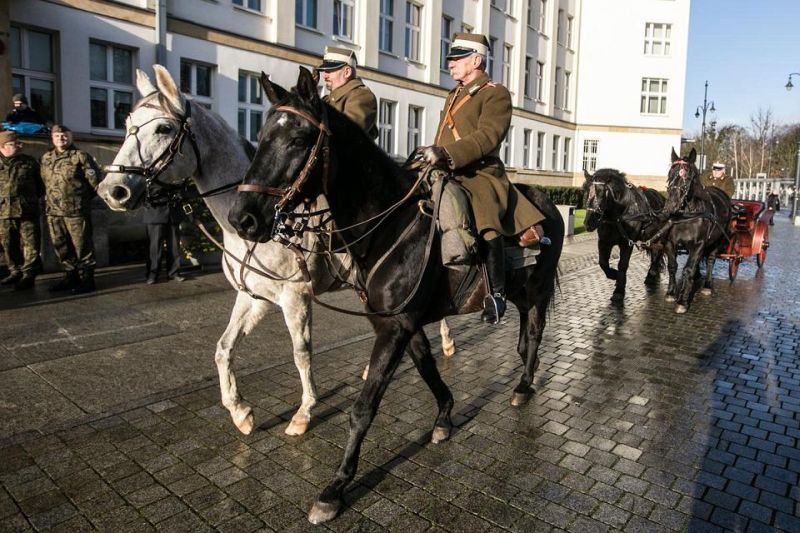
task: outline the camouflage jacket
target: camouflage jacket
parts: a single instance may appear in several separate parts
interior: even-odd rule
[[[22,154],[18,154],[12,157],[7,158],[0,155],[0,219],[18,218],[37,219],[39,215],[39,200],[43,194],[43,189],[38,162],[32,157]]]
[[[59,154],[55,149],[46,152],[41,158],[41,175],[44,182],[46,195],[46,211],[49,216],[84,216],[90,213],[90,201],[95,196],[97,187],[102,178],[102,172],[98,164],[91,155],[71,146]]]

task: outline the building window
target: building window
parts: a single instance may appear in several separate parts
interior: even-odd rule
[[[533,19],[532,21],[533,5],[533,1],[529,0],[527,5],[526,22],[526,23],[528,27],[532,27]]]
[[[522,168],[531,168],[531,152],[532,130],[528,129],[523,129],[523,153]]]
[[[380,17],[379,40],[379,50],[391,53],[393,50],[393,24],[394,0],[381,0],[380,5]]]
[[[490,45],[490,49],[487,55],[487,73],[490,78],[494,78],[494,74],[495,54],[497,38],[493,37],[489,37]]]
[[[232,4],[242,7],[255,11],[261,12],[262,7],[261,0],[232,0]]]
[[[441,25],[440,61],[440,69],[443,71],[448,72],[446,57],[452,44],[451,37],[451,28],[453,19],[443,14]]]
[[[125,130],[125,121],[132,108],[134,92],[133,82],[134,52],[128,49],[96,42],[90,42],[90,111],[91,127],[96,128]]]
[[[562,21],[564,17],[564,9],[559,9],[557,13],[557,29],[556,40],[558,44],[562,45],[564,44],[563,39],[563,28]]]
[[[538,29],[541,34],[546,34],[546,18],[547,4],[547,0],[539,0],[539,27]]]
[[[12,92],[26,95],[31,108],[38,112],[42,119],[47,122],[55,122],[55,85],[56,81],[54,57],[54,34],[11,25],[9,39],[9,52],[11,57],[12,79]]]
[[[553,135],[552,153],[551,162],[551,170],[556,171],[558,170],[559,154],[560,136],[556,135]]]
[[[395,153],[394,127],[395,121],[394,115],[395,113],[396,102],[381,99],[379,109],[378,125],[379,133],[379,146],[385,151],[390,154]]]
[[[258,75],[240,71],[238,77],[238,134],[254,143],[258,141],[258,134],[262,125],[265,110],[261,86]]]
[[[524,82],[523,93],[525,98],[531,98],[531,87],[530,83],[531,67],[533,60],[531,56],[526,56],[525,61],[525,69]]]
[[[406,23],[405,34],[405,57],[412,61],[420,61],[420,35],[421,13],[422,7],[412,2],[406,2],[406,15],[405,19]]]
[[[598,140],[585,139],[583,147],[582,169],[592,173],[596,172],[597,166]]]
[[[562,74],[562,67],[556,67],[554,81],[554,86],[553,97],[554,95],[553,103],[555,108],[562,108],[562,102],[560,101],[562,96],[559,91],[559,82],[561,78]]]
[[[563,152],[562,171],[569,171],[570,166],[569,166],[571,143],[571,138],[565,137],[563,141]]]
[[[505,9],[505,13],[508,15],[513,16],[514,14],[515,9],[514,0],[506,0]]]
[[[535,96],[537,101],[542,102],[544,101],[544,78],[545,66],[543,62],[537,62],[536,73],[536,89]]]
[[[409,105],[408,120],[408,128],[407,151],[410,153],[422,144],[423,132],[424,107]]]
[[[353,40],[353,26],[354,0],[334,0],[333,5],[334,9],[333,14],[333,35],[349,40]]]
[[[642,78],[642,89],[640,111],[643,114],[667,114],[667,91],[668,79]]]
[[[563,108],[565,110],[569,110],[570,106],[570,87],[571,73],[564,71],[564,81]]]
[[[513,47],[509,44],[505,44],[503,54],[503,70],[502,83],[507,87],[511,87],[511,78],[512,56]]]
[[[567,18],[566,31],[566,35],[565,46],[570,49],[572,48],[573,28],[574,20],[572,16],[568,16]]]
[[[213,101],[212,86],[213,66],[206,64],[185,59],[181,59],[180,64],[180,88],[182,93],[192,96],[194,100],[208,109],[212,108]]]
[[[512,156],[513,136],[513,126],[509,126],[507,134],[501,144],[500,151],[502,160],[505,166],[509,167],[513,166]]]
[[[644,45],[644,55],[670,55],[671,24],[657,23],[646,23]]]
[[[543,169],[543,161],[545,146],[545,133],[541,132],[537,132],[537,138],[536,161],[535,168],[540,170]]]
[[[316,29],[317,27],[317,0],[295,0],[295,18],[296,24],[305,27]]]

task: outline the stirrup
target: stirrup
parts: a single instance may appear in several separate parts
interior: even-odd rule
[[[487,294],[483,301],[484,308],[481,317],[482,321],[493,325],[498,324],[500,320],[504,315],[506,309],[505,296],[501,293],[495,293],[493,294]]]

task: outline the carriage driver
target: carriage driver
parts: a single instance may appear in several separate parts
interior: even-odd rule
[[[509,92],[505,87],[492,81],[486,73],[487,56],[490,51],[487,38],[481,34],[456,33],[447,57],[450,74],[458,83],[447,97],[435,140],[435,144],[422,149],[423,158],[431,165],[452,170],[471,198],[477,231],[486,244],[485,265],[490,284],[489,293],[484,301],[482,321],[497,324],[505,311],[505,276],[503,236],[519,235],[519,246],[536,246],[544,235],[540,223],[546,217],[511,184],[505,172],[504,164],[498,157],[501,144],[509,129],[512,113],[512,104]]]
[[[373,139],[377,138],[378,132],[376,124],[377,118],[377,101],[375,96],[356,74],[357,61],[354,52],[344,48],[326,47],[322,64],[315,69],[322,73],[322,77],[326,87],[331,93],[323,97],[324,101],[356,123]]]
[[[726,175],[726,165],[720,162],[713,163],[710,176],[706,176],[702,181],[704,186],[713,186],[722,190],[731,198],[733,198],[735,191],[735,185],[734,180]]]

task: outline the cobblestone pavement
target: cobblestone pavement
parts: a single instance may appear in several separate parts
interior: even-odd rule
[[[535,383],[538,393],[526,407],[512,408],[508,401],[521,371],[515,347],[517,318],[511,312],[502,327],[483,326],[475,315],[453,320],[458,354],[438,364],[456,399],[456,430],[450,441],[435,446],[428,442],[436,410],[432,396],[408,361],[398,369],[363,448],[360,469],[339,518],[316,529],[306,522],[306,512],[337,466],[348,425],[347,411],[360,386],[360,375],[373,341],[358,337],[316,359],[320,403],[308,435],[288,438],[282,432],[298,401],[299,384],[292,361],[286,357],[239,380],[244,395],[256,408],[257,428],[250,437],[238,434],[220,404],[214,382],[55,428],[17,433],[0,441],[0,530],[17,531],[52,528],[61,531],[100,530],[226,531],[330,529],[336,531],[514,531],[775,530],[800,531],[800,450],[800,345],[800,231],[781,219],[772,230],[773,242],[765,269],[757,273],[754,259],[742,264],[736,284],[728,285],[724,263],[716,272],[716,293],[710,298],[698,296],[688,314],[677,316],[663,299],[664,283],[651,295],[642,286],[646,266],[641,257],[633,261],[625,307],[610,306],[611,284],[595,266],[566,273],[545,334]]]

